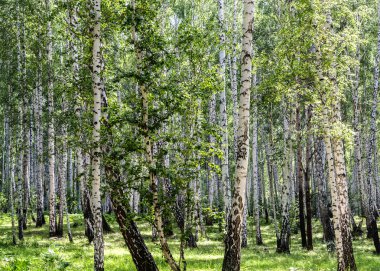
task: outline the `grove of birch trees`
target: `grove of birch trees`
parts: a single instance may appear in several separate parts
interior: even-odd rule
[[[66,239],[73,248],[79,240],[85,239],[93,254],[91,270],[123,270],[126,261],[133,262],[133,270],[146,271],[167,270],[339,270],[380,270],[379,212],[380,208],[380,187],[378,127],[380,44],[380,0],[203,0],[0,0],[0,139],[2,145],[0,159],[0,260],[0,270],[49,270],[27,266],[10,269],[7,249],[27,251],[30,244],[42,245],[33,239],[38,236],[53,246]],[[274,257],[292,256],[300,247],[303,254],[313,257],[313,250],[333,259],[332,269],[316,264],[310,268],[268,267],[259,263]],[[108,264],[109,246],[114,240],[121,240],[128,251],[128,258],[116,253],[118,266]],[[192,265],[206,246],[218,249],[215,265],[208,265],[206,258],[199,268]],[[69,257],[63,268],[50,270],[77,270]],[[263,254],[250,266],[244,262],[259,251]]]

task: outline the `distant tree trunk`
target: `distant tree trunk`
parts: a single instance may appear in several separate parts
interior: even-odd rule
[[[47,51],[48,67],[47,65],[48,81],[48,113],[50,120],[48,126],[48,144],[49,166],[49,236],[53,237],[57,235],[56,228],[55,205],[55,153],[55,143],[54,114],[54,101],[53,74],[53,57],[52,34],[52,28],[50,18],[47,23],[47,37],[48,35]],[[51,13],[51,0],[45,0],[46,6],[47,11],[50,16]]]
[[[57,146],[58,152],[57,159],[56,161],[58,166],[57,167],[57,171],[58,177],[57,175],[58,180],[57,184],[58,198],[59,199],[57,204],[58,210],[58,217],[56,233],[57,237],[62,238],[63,236],[64,213],[63,206],[63,199],[61,198],[63,195],[63,186],[65,182],[63,175],[63,166],[64,168],[63,161],[63,157],[62,153],[65,151]]]
[[[330,211],[328,206],[331,205],[328,201],[326,180],[325,173],[325,165],[326,159],[324,143],[322,138],[317,138],[315,145],[315,164],[316,172],[315,176],[318,187],[318,203],[320,215],[320,220],[322,225],[323,231],[323,238],[329,252],[335,251],[335,238],[333,225],[330,216],[331,211]]]
[[[252,85],[252,56],[253,52],[252,43],[253,30],[254,10],[254,0],[245,0],[243,6],[243,33],[241,59],[241,85],[239,107],[239,120],[236,167],[234,191],[231,215],[229,222],[227,234],[225,240],[225,252],[222,271],[240,270],[241,252],[241,228],[245,203],[245,194],[248,168],[249,146],[249,133],[250,111],[250,92]]]
[[[291,135],[291,129],[293,128],[295,115],[294,111],[291,107],[290,109],[285,111],[291,111],[284,114],[284,137],[285,145],[284,152],[285,156],[283,170],[283,179],[284,181],[282,189],[282,220],[280,238],[277,243],[277,253],[290,253],[290,216],[289,214],[290,210],[291,198],[290,189],[292,181],[292,172],[293,155]]]
[[[17,244],[16,235],[15,222],[14,215],[15,217],[14,206],[14,199],[15,181],[15,166],[14,159],[12,158],[10,174],[10,196],[11,214],[12,240],[13,244],[15,245]]]
[[[20,133],[22,137],[19,147],[21,155],[20,160],[22,164],[22,169],[19,169],[23,176],[19,175],[19,184],[22,179],[22,189],[19,190],[19,193],[23,193],[20,199],[20,206],[18,206],[19,222],[19,233],[20,241],[23,237],[22,230],[27,228],[27,214],[29,202],[29,164],[29,144],[28,113],[28,106],[27,102],[28,100],[26,88],[26,63],[25,40],[25,28],[23,15],[20,9],[19,2],[17,2],[17,74],[17,79],[19,80],[22,96],[22,101],[19,106],[20,116]],[[20,222],[22,228],[20,230]]]
[[[258,117],[257,115],[258,113],[256,101],[257,96],[255,92],[254,99],[253,109],[252,116],[253,121],[252,124],[252,131],[253,129],[252,136],[252,177],[253,191],[254,211],[256,244],[261,245],[263,244],[260,225],[260,217],[259,194],[260,196],[259,190],[259,186],[258,163],[258,125],[257,121]]]
[[[17,183],[17,194],[18,202],[17,206],[18,224],[18,236],[19,240],[23,240],[24,238],[24,234],[23,229],[24,231],[23,224],[24,220],[23,215],[24,217],[23,210],[23,187],[22,168],[23,170],[22,164],[22,160],[23,156],[21,150],[21,144],[20,135],[19,137],[18,148],[18,152],[20,153],[18,158],[17,167],[18,174],[17,175],[18,178]],[[21,113],[21,109],[20,112]],[[21,118],[21,114],[20,115]]]
[[[35,116],[36,130],[37,159],[36,178],[36,184],[37,192],[36,190],[37,200],[37,214],[36,227],[42,227],[46,223],[45,220],[43,211],[45,210],[43,205],[44,199],[43,185],[44,181],[43,174],[44,170],[43,155],[43,135],[42,112],[43,105],[42,82],[42,68],[40,63],[38,66],[37,75],[36,100]],[[39,49],[38,54],[38,60],[42,61],[41,49]]]
[[[296,109],[296,129],[298,134],[297,161],[297,172],[296,176],[298,187],[298,204],[300,228],[301,235],[301,239],[302,247],[305,248],[307,247],[306,231],[305,226],[305,216],[304,212],[305,208],[304,199],[304,170],[302,164],[302,150],[301,139],[302,141],[301,134],[301,124],[300,109],[299,104]]]
[[[209,208],[213,209],[214,201],[214,196],[216,192],[217,178],[216,173],[210,168],[212,167],[208,167],[209,174],[208,179],[208,198]],[[209,122],[211,125],[215,125],[216,121],[216,114],[215,110],[216,104],[216,95],[214,94],[213,93],[209,104]],[[216,141],[214,136],[210,134],[209,139],[210,143],[213,149],[214,148],[215,148]],[[210,159],[210,163],[215,164],[216,164],[216,158],[213,154]]]
[[[202,237],[206,236],[205,228],[203,219],[202,208],[202,200],[201,202],[202,197],[201,180],[202,182],[201,175],[201,166],[202,165],[198,164],[197,171],[198,173],[196,179],[194,183],[195,186],[194,191],[195,216],[195,221],[196,225],[195,232],[195,240],[199,242],[199,232]],[[201,106],[201,102],[199,100],[198,104],[198,108],[202,107]],[[200,156],[198,153],[197,159],[200,160]],[[200,142],[200,138],[198,138],[198,143]]]
[[[67,204],[69,213],[72,210],[71,205],[72,207],[72,202],[74,193],[73,174],[73,163],[72,148],[70,147],[69,146],[67,155],[68,155],[67,174]]]
[[[362,187],[362,180],[361,176],[362,172],[361,147],[361,130],[359,122],[361,110],[360,105],[359,83],[360,81],[360,58],[361,60],[360,51],[360,46],[358,42],[356,53],[357,53],[356,57],[359,63],[355,66],[355,77],[353,87],[353,96],[352,94],[353,102],[353,119],[354,141],[354,158],[352,188],[351,195],[357,200],[352,203],[356,205],[356,201],[360,201],[360,206],[363,207],[364,205],[361,197],[359,198],[356,196],[357,192],[361,192],[360,188]]]
[[[269,216],[267,200],[266,193],[265,181],[264,174],[264,161],[258,164],[260,169],[259,172],[259,181],[261,185],[261,189],[260,192],[262,193],[263,209],[263,216],[265,219],[265,223],[268,224],[269,224]]]
[[[6,147],[7,164],[6,166],[7,178],[4,179],[7,180],[9,184],[9,197],[11,213],[11,218],[12,238],[12,242],[15,246],[17,243],[16,235],[15,222],[15,217],[14,202],[15,180],[15,165],[14,156],[11,152],[12,147],[11,130],[9,126],[9,118],[7,114],[6,117],[6,122],[5,120],[6,128],[5,126],[7,137],[7,141],[8,143]],[[9,87],[9,94],[11,90],[11,87]]]
[[[311,173],[312,151],[312,145],[313,143],[311,131],[312,108],[310,104],[307,109],[307,135],[306,152],[305,156],[306,164],[306,169],[304,169],[304,178],[305,186],[304,184],[305,198],[306,211],[307,241],[307,250],[313,250],[313,246],[312,223],[312,207],[310,185]]]
[[[21,88],[23,93],[22,98],[22,130],[23,142],[22,147],[23,156],[22,160],[23,174],[23,228],[27,230],[27,218],[29,206],[30,194],[30,142],[29,115],[29,100],[27,88],[27,84],[26,55],[26,50],[25,45],[26,41],[25,36],[25,25],[24,14],[21,17],[21,30],[20,28],[21,33],[18,33],[19,48],[20,52],[21,69],[20,78]]]
[[[380,254],[380,245],[378,229],[376,220],[379,215],[378,210],[376,198],[377,170],[377,165],[376,161],[377,155],[377,115],[378,99],[379,77],[380,48],[380,1],[378,1],[378,29],[377,52],[375,60],[374,81],[374,88],[371,114],[370,125],[369,145],[368,150],[368,171],[367,175],[368,181],[367,180],[369,191],[369,198],[367,210],[368,210],[367,217],[367,225],[368,237],[372,237],[377,254]]]
[[[241,248],[246,248],[248,245],[247,227],[248,213],[248,207],[246,203],[244,206],[243,213],[242,229],[241,244]],[[245,201],[247,204],[247,196],[246,194],[245,197]],[[246,189],[246,193],[247,195],[247,190]]]
[[[220,124],[222,131],[222,145],[223,155],[221,163],[222,171],[223,198],[225,216],[226,226],[227,228],[228,222],[229,214],[231,206],[231,194],[229,172],[229,154],[228,147],[229,149],[228,138],[228,117],[227,112],[226,89],[225,66],[226,66],[225,39],[225,33],[224,10],[224,0],[218,0],[219,11],[218,12],[218,16],[220,31],[219,37],[220,37],[219,65],[219,74],[221,78],[222,84],[222,90],[220,94],[220,113],[221,115]]]

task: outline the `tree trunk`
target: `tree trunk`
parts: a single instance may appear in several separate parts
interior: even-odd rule
[[[298,187],[298,197],[299,217],[302,247],[305,248],[307,247],[306,231],[305,226],[305,216],[304,212],[305,208],[304,199],[304,178],[302,162],[302,150],[301,139],[302,141],[301,134],[301,127],[300,108],[298,104],[296,111],[296,128],[298,135],[297,159],[297,173],[296,175]]]
[[[56,236],[57,232],[56,231],[55,202],[55,150],[55,140],[54,117],[54,99],[53,92],[54,94],[53,81],[53,57],[52,34],[52,28],[50,18],[47,23],[47,36],[48,34],[47,52],[48,66],[47,64],[48,78],[48,113],[50,120],[48,126],[48,144],[49,166],[49,236],[52,237]],[[46,8],[49,15],[51,14],[51,0],[46,0]]]
[[[258,163],[258,125],[257,121],[258,117],[257,106],[256,102],[257,96],[255,92],[254,99],[253,109],[252,116],[253,121],[252,124],[253,129],[252,136],[252,177],[253,191],[254,211],[256,244],[261,245],[263,244],[260,225],[260,215],[259,194],[260,196],[259,190],[259,186]]]
[[[126,244],[131,254],[134,263],[138,271],[158,271],[155,261],[145,244],[144,240],[139,232],[135,223],[130,217],[129,210],[127,210],[120,204],[116,200],[112,192],[112,202],[117,221]]]
[[[378,95],[379,81],[379,72],[380,50],[380,1],[378,1],[378,33],[377,48],[377,52],[375,60],[374,81],[374,88],[371,114],[370,125],[369,145],[368,150],[368,171],[367,175],[368,181],[367,180],[369,191],[369,198],[367,210],[367,225],[368,237],[371,237],[373,240],[375,248],[377,254],[380,254],[380,245],[378,229],[376,220],[378,216],[378,210],[376,198],[377,171],[377,165],[376,161],[377,155],[377,127],[376,123],[377,119]]]
[[[14,215],[15,217],[14,206],[14,199],[15,181],[15,165],[13,157],[12,159],[10,173],[10,196],[11,214],[12,240],[13,244],[15,245],[17,244],[16,235],[15,222]]]
[[[231,216],[229,222],[227,234],[225,240],[225,252],[222,271],[240,270],[241,252],[241,228],[243,216],[243,211],[245,203],[246,178],[247,178],[249,150],[249,132],[250,110],[250,95],[252,84],[252,53],[253,55],[252,43],[254,12],[254,0],[244,0],[243,11],[243,34],[241,60],[241,85],[239,107],[239,119],[236,167],[233,201],[232,205]]]
[[[104,247],[102,222],[101,201],[101,195],[100,188],[101,184],[100,167],[100,157],[101,153],[100,144],[101,95],[104,88],[103,81],[101,75],[104,66],[101,48],[101,0],[93,0],[93,6],[94,18],[92,32],[93,41],[92,60],[92,72],[94,105],[93,106],[93,136],[92,141],[94,146],[92,152],[92,184],[91,207],[94,218],[94,270],[99,271],[104,271]]]
[[[307,242],[307,250],[313,250],[313,246],[312,223],[312,204],[311,199],[310,182],[311,172],[312,150],[312,137],[311,130],[312,110],[311,105],[309,105],[307,109],[307,139],[305,159],[306,161],[306,168],[304,171],[305,174],[304,179],[305,185],[304,183],[305,199],[306,210]]]
[[[44,181],[43,174],[44,170],[43,155],[43,135],[42,112],[43,105],[42,82],[42,69],[41,64],[39,64],[37,74],[36,100],[35,117],[36,133],[37,155],[36,181],[37,191],[36,190],[37,197],[37,214],[36,227],[42,227],[46,223],[45,220],[43,210],[44,212],[44,206],[43,204],[44,200],[44,196],[43,185]],[[42,57],[40,48],[38,54],[38,58],[41,62]]]
[[[229,172],[229,154],[228,147],[229,149],[228,136],[228,122],[227,109],[226,92],[225,63],[226,59],[225,48],[225,34],[224,11],[224,0],[218,0],[219,11],[218,12],[218,16],[220,31],[219,37],[220,37],[219,65],[219,74],[221,78],[222,84],[222,90],[220,94],[220,111],[221,117],[220,124],[222,131],[222,145],[223,155],[221,163],[222,173],[223,198],[226,226],[227,228],[228,222],[229,214],[231,206],[231,194]]]
[[[236,55],[237,39],[236,35],[237,29],[237,0],[233,0],[233,15],[232,34],[233,38],[232,39],[232,52],[230,70],[231,68],[231,90],[233,105],[233,120],[234,142],[233,148],[234,152],[234,160],[238,159],[237,158],[237,142],[238,138],[237,134],[239,117],[238,114],[238,98],[237,100],[238,95],[237,70],[237,59]]]
[[[285,146],[284,150],[285,156],[283,170],[283,179],[284,181],[282,189],[282,222],[281,229],[280,238],[277,243],[277,253],[290,253],[290,216],[289,216],[291,200],[291,196],[290,189],[292,181],[292,175],[291,173],[293,161],[293,155],[291,135],[291,129],[293,129],[294,120],[295,116],[293,109],[290,109],[290,113],[284,115],[284,136]]]
[[[316,173],[315,177],[318,185],[318,203],[320,214],[320,220],[322,225],[323,231],[323,238],[329,252],[335,251],[335,238],[333,225],[330,216],[331,211],[329,209],[329,205],[331,205],[328,201],[326,180],[325,173],[325,163],[326,159],[324,143],[322,138],[318,138],[315,143],[315,161]]]
[[[209,166],[208,169],[209,173],[208,178],[208,199],[209,207],[212,211],[214,204],[214,197],[216,192],[217,178],[216,174],[213,169]],[[209,122],[211,125],[215,125],[216,121],[216,114],[215,110],[216,104],[216,95],[214,94],[213,93],[209,104]],[[216,141],[214,136],[210,134],[209,138],[211,147],[215,149]],[[210,163],[215,164],[217,163],[216,158],[213,154],[210,159]]]

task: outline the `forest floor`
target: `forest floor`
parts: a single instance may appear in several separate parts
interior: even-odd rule
[[[74,222],[77,226],[72,228],[73,232],[74,243],[69,243],[68,238],[48,239],[48,225],[37,229],[31,223],[25,233],[24,242],[12,246],[12,239],[11,224],[9,216],[0,214],[0,270],[41,271],[69,270],[82,271],[93,270],[93,246],[89,245],[83,233],[82,215],[71,215],[72,226]],[[322,243],[322,235],[319,221],[314,221],[313,227],[314,237],[314,251],[307,251],[301,248],[300,235],[292,234],[291,255],[277,254],[275,250],[276,244],[273,225],[262,225],[262,231],[265,245],[257,247],[254,243],[251,222],[249,226],[249,234],[248,247],[242,250],[242,270],[274,270],[283,271],[336,270],[336,261],[335,254],[329,254],[326,250],[325,244]],[[207,229],[208,237],[199,241],[197,249],[186,249],[185,255],[187,263],[187,270],[191,271],[212,270],[221,270],[224,252],[223,237],[216,225]],[[105,271],[129,271],[136,270],[113,217],[106,216],[115,232],[105,235]],[[354,251],[359,271],[380,271],[380,257],[373,254],[374,249],[371,241],[362,237],[354,239]],[[153,255],[160,270],[169,270],[162,257],[158,243],[153,243],[150,238],[151,232],[148,223],[137,222],[149,248]],[[179,259],[179,235],[169,238],[170,246],[175,258]]]

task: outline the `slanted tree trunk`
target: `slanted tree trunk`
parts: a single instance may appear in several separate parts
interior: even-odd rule
[[[254,0],[245,0],[243,6],[243,33],[241,59],[241,85],[239,105],[239,122],[238,131],[236,168],[233,199],[231,214],[229,221],[228,229],[225,241],[225,252],[222,271],[240,270],[241,252],[241,236],[243,213],[245,202],[245,194],[248,168],[249,148],[249,133],[250,111],[250,95],[252,84],[252,58],[253,54],[252,41],[253,30],[254,10]]]
[[[111,155],[115,154],[111,152],[113,143],[113,138],[112,131],[108,122],[108,115],[105,111],[103,119],[107,132],[107,143],[103,147],[103,152],[106,157],[104,166],[105,170],[105,174],[109,184],[111,201],[114,213],[125,242],[130,252],[135,265],[138,271],[159,271],[153,257],[146,246],[144,240],[137,227],[131,215],[131,210],[128,204],[125,204],[125,192],[123,189],[125,186],[122,179],[120,171],[120,165],[119,165],[113,161],[119,162],[119,160]],[[108,108],[106,93],[103,90],[102,99],[104,109]],[[112,161],[109,164],[108,161]]]
[[[121,180],[119,174],[117,174],[117,170],[111,165],[105,165],[105,169],[107,178],[110,182],[111,190],[111,197],[113,209],[121,232],[125,242],[131,254],[134,263],[138,271],[158,271],[155,261],[145,244],[144,240],[138,230],[137,226],[130,215],[131,211],[127,205],[121,204],[124,194],[121,190],[120,184]]]
[[[139,232],[136,224],[130,217],[130,210],[127,209],[116,200],[114,194],[112,194],[112,203],[116,217],[118,223],[125,242],[131,254],[134,263],[138,271],[158,271],[156,264],[153,257],[146,246],[144,240]]]
[[[164,232],[162,214],[161,208],[158,195],[157,177],[155,171],[155,162],[153,158],[153,144],[149,128],[149,103],[148,98],[149,90],[144,84],[139,82],[138,87],[141,98],[142,106],[142,133],[144,137],[145,157],[148,169],[149,169],[149,177],[151,192],[153,196],[153,200],[154,224],[157,230],[157,234],[160,242],[162,252],[165,260],[173,271],[181,271],[179,266],[174,259],[172,255],[167,241]],[[135,49],[137,60],[137,66],[138,72],[143,79],[143,72],[141,66],[143,59],[143,53],[137,45]],[[132,37],[136,45],[138,43],[137,39],[137,35],[135,25],[132,31]],[[132,4],[134,11],[135,9],[135,5],[133,1]],[[135,18],[132,19],[135,21]]]

